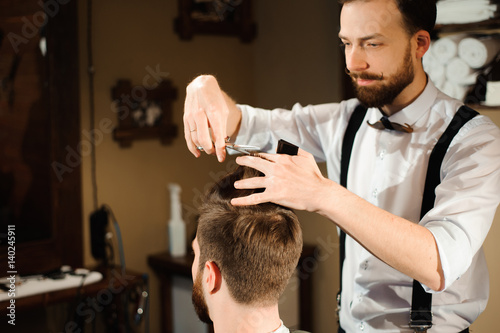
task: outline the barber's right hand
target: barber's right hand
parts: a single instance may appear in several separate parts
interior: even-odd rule
[[[183,120],[185,138],[187,146],[191,153],[196,157],[201,156],[201,149],[208,154],[216,154],[219,162],[223,162],[226,156],[225,144],[227,119],[229,112],[223,93],[215,77],[208,75],[201,75],[196,78],[187,86]]]

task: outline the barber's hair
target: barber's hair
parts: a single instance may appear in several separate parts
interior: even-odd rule
[[[394,0],[402,15],[405,28],[411,36],[420,30],[426,30],[431,34],[436,22],[437,10],[436,4],[438,0]],[[338,0],[341,5],[358,1],[371,1],[369,0]]]
[[[207,192],[199,209],[199,214],[197,232],[197,238],[200,250],[199,267],[199,272],[203,271],[205,262],[212,261],[217,265],[227,284],[230,294],[237,303],[249,305],[268,306],[277,303],[297,265],[302,249],[302,231],[297,217],[292,210],[272,203],[267,203],[250,206],[233,206],[229,201],[233,198],[246,196],[263,190],[236,190],[233,185],[236,180],[262,175],[257,171],[247,167],[240,167],[220,180]]]

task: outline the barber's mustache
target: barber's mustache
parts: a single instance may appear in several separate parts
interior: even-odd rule
[[[350,76],[353,80],[359,79],[366,80],[383,80],[384,76],[383,73],[379,74],[368,73],[362,72],[364,73],[353,72],[349,71],[346,67],[345,70],[346,74]]]

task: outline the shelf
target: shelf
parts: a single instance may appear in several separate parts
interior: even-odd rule
[[[494,111],[500,111],[500,105],[496,106],[492,106],[480,104],[468,104],[468,106],[477,111],[483,110]]]
[[[489,20],[478,22],[462,24],[436,24],[434,31],[438,34],[455,33],[463,32],[474,33],[480,33],[489,34],[500,33],[500,18],[495,18]]]

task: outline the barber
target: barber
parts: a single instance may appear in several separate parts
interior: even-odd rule
[[[409,326],[414,280],[427,293],[432,295],[432,325],[422,328],[431,332],[465,332],[485,308],[489,292],[488,272],[482,248],[500,199],[500,129],[489,119],[481,114],[467,121],[452,140],[439,168],[439,183],[433,191],[435,198],[429,211],[420,216],[427,170],[431,152],[463,104],[439,91],[428,78],[422,66],[422,58],[430,47],[430,34],[436,19],[436,2],[431,0],[343,0],[339,37],[345,49],[346,69],[356,88],[357,98],[336,103],[303,107],[297,104],[290,110],[265,110],[235,103],[221,88],[214,76],[202,75],[188,85],[185,104],[184,129],[187,147],[197,158],[202,153],[215,154],[221,163],[225,158],[225,138],[229,136],[236,143],[260,146],[273,153],[277,139],[285,139],[300,147],[298,155],[262,154],[262,158],[250,156],[237,157],[236,163],[260,170],[265,176],[237,181],[234,186],[241,189],[265,188],[264,192],[232,200],[232,205],[252,205],[267,202],[317,213],[324,216],[346,233],[340,311],[340,332],[413,332],[421,329]],[[345,133],[352,116],[359,107],[366,111],[354,136],[345,187],[340,184],[341,159]],[[316,161],[327,161],[328,179],[321,174]]]

